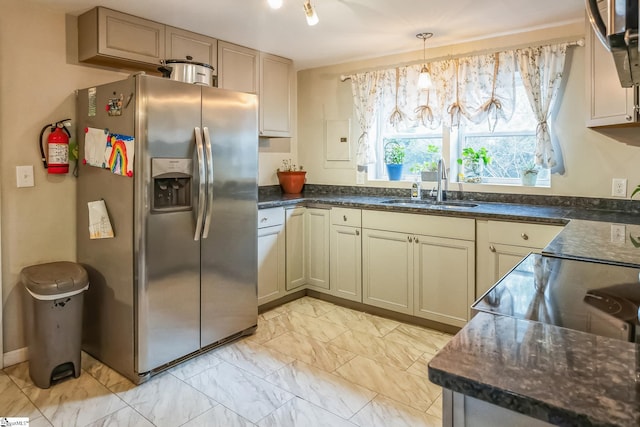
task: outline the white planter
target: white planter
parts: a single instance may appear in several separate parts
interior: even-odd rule
[[[538,173],[524,172],[521,175],[522,185],[525,186],[534,186],[536,185],[537,177]]]

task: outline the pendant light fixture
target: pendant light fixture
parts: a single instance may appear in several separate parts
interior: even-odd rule
[[[281,8],[283,4],[283,0],[268,0],[268,3],[271,8],[272,9],[276,10]]]
[[[426,40],[432,37],[434,33],[428,32],[422,32],[424,33],[419,33],[415,36],[423,41],[423,65],[421,69],[418,81],[418,89],[430,89],[432,85],[432,81],[431,76],[426,65]]]
[[[312,26],[316,25],[319,21],[319,19],[316,13],[315,8],[311,5],[310,0],[305,0],[304,6],[304,9],[308,25]]]

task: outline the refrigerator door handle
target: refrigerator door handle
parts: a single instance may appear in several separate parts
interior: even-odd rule
[[[205,202],[207,178],[205,166],[204,149],[201,130],[198,126],[194,128],[199,178],[199,191],[197,213],[194,240],[198,242],[202,233],[203,220],[205,212]]]
[[[204,239],[208,237],[211,221],[213,206],[213,190],[214,182],[212,148],[209,130],[208,127],[203,127],[207,167],[207,174],[208,178],[207,185],[207,203],[206,214],[204,222],[204,227],[202,237]]]

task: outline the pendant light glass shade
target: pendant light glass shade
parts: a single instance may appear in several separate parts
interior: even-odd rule
[[[418,88],[426,90],[432,88],[432,79],[428,69],[426,66],[426,39],[433,37],[433,33],[427,32],[423,33],[419,33],[415,36],[423,41],[423,63],[418,80]]]
[[[283,0],[268,0],[268,2],[269,6],[273,9],[279,9],[281,8],[283,4]]]
[[[430,89],[432,86],[432,80],[429,72],[426,66],[423,66],[420,72],[418,80],[418,88],[421,89]]]
[[[307,22],[309,26],[313,26],[316,25],[319,21],[319,19],[316,13],[315,8],[311,5],[310,0],[306,0],[304,4],[304,9],[306,16]]]

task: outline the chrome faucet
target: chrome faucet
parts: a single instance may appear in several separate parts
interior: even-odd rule
[[[437,180],[436,203],[440,203],[446,200],[447,182],[447,175],[446,168],[441,158],[438,162]],[[444,182],[444,189],[443,186],[443,180]]]

